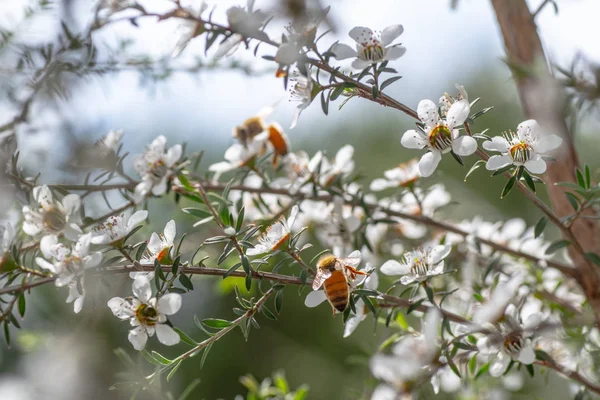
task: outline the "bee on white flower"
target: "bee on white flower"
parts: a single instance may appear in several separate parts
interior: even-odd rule
[[[247,250],[246,254],[250,256],[259,255],[275,251],[283,246],[285,242],[289,240],[291,235],[291,230],[298,214],[299,210],[298,206],[294,205],[287,220],[282,217],[276,221],[273,225],[269,226],[263,235],[259,239],[259,243],[253,248]]]
[[[135,188],[135,192],[138,197],[142,198],[151,193],[156,196],[160,196],[166,192],[168,180],[172,177],[173,172],[172,170],[181,157],[182,153],[182,148],[180,144],[176,144],[167,150],[165,149],[167,141],[166,136],[160,135],[148,146],[147,151],[143,154],[134,156],[134,168],[142,180]]]
[[[522,323],[519,317],[517,309],[513,304],[509,304],[505,312],[504,317],[499,329],[492,330],[483,337],[478,340],[477,347],[482,354],[493,356],[494,358],[489,370],[491,376],[496,377],[503,375],[511,360],[519,362],[523,364],[532,364],[535,360],[535,353],[532,338],[536,328],[541,324],[543,317],[541,313],[536,313],[532,314]]]
[[[61,201],[55,200],[49,188],[45,185],[34,187],[32,191],[34,200],[38,203],[39,208],[24,206],[22,211],[24,216],[23,231],[30,236],[36,236],[41,233],[46,234],[53,234],[57,235],[62,233],[68,240],[76,240],[82,232],[79,226],[74,223],[70,222],[78,211],[81,205],[81,200],[79,196],[75,194],[70,194],[63,197]]]
[[[174,220],[170,220],[165,226],[163,234],[158,234],[153,232],[148,242],[145,250],[140,260],[141,264],[154,264],[155,260],[164,265],[167,265],[172,263],[175,257],[174,240],[176,236],[176,225]],[[154,272],[130,272],[129,274],[130,278],[134,279],[138,276],[142,275],[146,276],[151,280],[154,276]]]
[[[459,95],[449,108],[445,115],[439,115],[438,106],[432,101],[427,99],[420,102],[417,109],[418,116],[424,125],[423,130],[409,130],[405,132],[401,140],[403,146],[410,149],[422,149],[426,147],[429,151],[422,156],[419,162],[419,170],[422,176],[427,177],[434,173],[443,155],[452,152],[459,156],[467,156],[473,154],[477,149],[477,143],[475,139],[469,136],[461,136],[457,128],[465,122],[470,112],[470,106],[464,86],[456,85],[459,91]]]
[[[43,237],[40,243],[40,250],[46,259],[39,257],[35,260],[38,266],[49,271],[56,276],[55,285],[59,287],[69,286],[69,295],[67,299],[67,303],[74,302],[74,309],[75,313],[79,313],[82,308],[85,295],[82,275],[85,270],[99,265],[102,259],[102,255],[99,251],[90,254],[89,249],[92,237],[92,232],[81,236],[77,242],[70,248],[58,242],[58,237],[55,235],[48,235]],[[45,259],[52,260],[50,262]]]
[[[419,249],[404,253],[403,259],[399,262],[395,260],[389,260],[382,265],[380,269],[383,274],[390,275],[403,275],[399,281],[404,285],[408,285],[414,282],[422,282],[434,276],[441,275],[444,271],[444,258],[448,256],[451,250],[451,246],[439,245],[426,250]]]
[[[122,239],[126,237],[133,229],[147,218],[148,214],[147,210],[139,210],[130,216],[125,214],[121,214],[108,217],[106,221],[96,227],[94,230],[95,235],[92,237],[91,242],[95,244],[110,244],[116,247],[120,246]]]
[[[371,191],[379,191],[391,188],[406,188],[413,187],[416,182],[421,176],[418,166],[418,162],[416,159],[412,159],[406,163],[403,163],[392,169],[384,171],[385,178],[378,178],[372,181],[370,187]]]
[[[132,289],[134,297],[121,298],[115,297],[109,300],[107,304],[115,316],[122,320],[129,320],[133,328],[129,332],[128,339],[136,350],[143,350],[149,337],[156,333],[159,342],[168,346],[177,345],[180,341],[180,337],[168,323],[167,317],[178,312],[181,307],[182,299],[180,295],[176,293],[165,294],[158,298],[153,297],[150,282],[146,276],[137,276],[133,282]]]
[[[392,45],[392,42],[398,38],[403,32],[403,25],[393,25],[387,27],[381,32],[373,31],[369,28],[359,26],[354,28],[349,32],[349,36],[356,42],[356,50],[345,44],[337,43],[330,49],[336,59],[340,60],[350,58],[356,58],[352,63],[352,67],[356,69],[363,69],[371,65],[385,61],[395,60],[401,57],[405,53],[406,49],[399,44]]]
[[[545,172],[547,167],[546,163],[542,156],[546,153],[557,148],[561,145],[562,140],[559,136],[552,134],[543,136],[539,124],[534,120],[527,120],[518,125],[516,134],[511,131],[505,133],[503,137],[497,136],[483,143],[483,147],[487,150],[500,152],[501,154],[490,157],[486,164],[487,170],[497,170],[512,164],[516,166],[524,166],[530,173],[537,174],[541,174]]]

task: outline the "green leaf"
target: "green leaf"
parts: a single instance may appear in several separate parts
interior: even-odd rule
[[[536,359],[543,361],[547,361],[552,362],[553,360],[551,356],[549,354],[542,350],[535,350],[535,353]]]
[[[152,356],[163,364],[166,365],[170,365],[172,362],[172,360],[166,358],[159,353],[155,351],[152,351]]]
[[[26,308],[26,301],[24,292],[21,292],[18,299],[18,307],[19,315],[23,318],[25,314]]]
[[[489,370],[491,363],[492,362],[487,362],[489,363],[484,364],[475,375],[475,379],[477,379]]]
[[[534,237],[537,238],[542,234],[547,224],[548,220],[546,216],[542,216],[538,222],[536,224],[534,230]]]
[[[377,97],[379,92],[379,90],[376,85],[373,85],[371,89],[372,93],[372,97],[374,101]]]
[[[178,173],[178,178],[181,183],[184,187],[185,188],[190,191],[194,191],[195,190],[191,184],[190,183],[185,174],[181,173],[179,175]]]
[[[245,272],[248,276],[251,276],[251,267],[248,259],[244,254],[241,258],[243,268]]]
[[[593,252],[588,252],[584,254],[586,255],[585,256],[595,264],[600,266],[600,256]]]
[[[207,319],[202,320],[202,324],[210,328],[217,329],[222,329],[231,326],[232,324],[231,322],[226,320],[220,319],[209,318]]]
[[[168,381],[166,382],[170,382],[170,381],[173,377],[179,368],[183,360],[179,360],[171,370],[167,376],[166,380]]]
[[[529,188],[535,193],[536,193],[536,191],[535,184],[530,174],[524,169],[523,172],[523,176],[526,183]]]
[[[195,388],[199,385],[201,381],[199,378],[195,378],[182,392],[178,398],[178,400],[185,400],[191,395]]]
[[[388,86],[400,79],[403,77],[401,76],[394,76],[396,77],[392,77],[384,81],[380,86],[380,90],[382,91]]]
[[[211,350],[214,343],[215,342],[212,342],[204,349],[200,363],[200,369],[202,369],[204,365],[210,351]]]
[[[190,291],[194,289],[193,285],[190,278],[186,275],[184,274],[180,274],[179,277],[179,281],[186,289],[190,290]]]
[[[463,162],[462,158],[453,151],[451,150],[450,152],[454,159],[462,166],[464,166],[464,162]]]
[[[586,185],[585,180],[581,171],[577,168],[575,170],[576,174],[577,182],[580,187],[584,189],[586,189]]]
[[[377,291],[368,289],[355,289],[357,290],[353,290],[352,293],[359,296],[378,296],[379,294]]]
[[[177,332],[180,337],[181,341],[191,346],[197,346],[198,344],[198,342],[197,342],[184,332],[178,328],[174,327],[174,331]]]
[[[329,100],[327,99],[326,101],[324,93],[325,92],[321,92],[321,106],[323,111],[325,115],[328,115]]]
[[[330,93],[330,97],[329,95],[330,100],[335,101],[343,92],[344,91],[344,87],[341,85],[337,85]]]
[[[579,201],[576,196],[569,192],[565,192],[565,195],[571,206],[574,210],[575,211],[577,211],[579,208]]]
[[[304,400],[308,397],[307,396],[309,389],[306,385],[303,385],[297,389],[294,395],[293,400]]]
[[[413,311],[417,309],[425,299],[426,298],[424,298],[415,302],[409,306],[406,312],[407,315],[411,313]]]
[[[279,290],[276,295],[275,298],[275,310],[278,314],[281,312],[283,299],[283,290]]]
[[[427,297],[430,302],[435,305],[437,303],[435,303],[433,290],[430,286],[426,286],[425,289]]]
[[[512,165],[508,165],[493,172],[491,176],[496,176],[504,173],[513,169],[515,167]]]
[[[471,374],[472,375],[474,375],[477,364],[477,354],[473,355],[469,361],[468,367]]]
[[[484,164],[485,164],[485,161],[483,160],[478,160],[478,161],[473,164],[473,165],[467,173],[464,178],[465,183],[466,182],[468,177],[476,170]]]
[[[534,377],[535,373],[535,372],[534,368],[532,364],[528,364],[527,366],[526,364],[526,368],[528,372],[531,376],[532,377]]]
[[[288,394],[289,392],[289,386],[286,379],[285,378],[284,374],[281,372],[276,372],[274,375],[274,383],[277,388],[283,393],[281,394]]]
[[[587,189],[591,188],[591,172],[589,167],[586,163],[585,168],[585,173],[586,187]]]
[[[505,197],[512,189],[514,186],[516,182],[516,175],[513,175],[508,181],[503,190],[501,195],[501,199]]]
[[[275,321],[277,320],[277,316],[269,309],[264,304],[260,309],[261,312],[268,318]]]
[[[180,262],[180,256],[177,256],[174,261],[172,265],[172,274],[175,275],[177,274]]]
[[[546,249],[545,254],[548,255],[555,253],[558,250],[567,246],[571,244],[571,242],[567,240],[559,240],[552,242],[550,246]]]
[[[153,356],[147,351],[146,350],[142,350],[141,353],[144,358],[150,363],[154,365],[159,366],[169,365],[170,363],[171,362],[166,363],[166,364],[157,359]]]
[[[245,212],[245,207],[242,206],[240,210],[239,209],[238,217],[236,225],[236,232],[238,232],[240,231],[244,220]]]
[[[448,365],[451,369],[458,377],[462,379],[462,377],[459,370],[450,356],[447,359]]]

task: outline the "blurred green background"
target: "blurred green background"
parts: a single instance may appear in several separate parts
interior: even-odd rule
[[[164,81],[140,85],[134,71],[77,83],[69,100],[59,101],[53,127],[20,132],[19,142],[26,168],[33,174],[44,169],[43,182],[78,179],[69,170],[49,171],[59,157],[68,158],[70,149],[57,135],[66,132],[79,142],[92,142],[111,129],[125,129],[125,151],[137,153],[158,134],[166,135],[171,145],[181,141],[188,142],[188,152],[204,150],[203,171],[211,163],[221,160],[224,151],[231,143],[230,128],[285,95],[280,82],[269,73],[253,77],[230,71],[199,71],[198,76],[176,75]],[[404,77],[389,89],[389,94],[414,108],[421,97],[436,100],[444,91],[454,95],[456,81],[466,86],[470,99],[482,97],[474,110],[493,105],[495,109],[476,121],[473,129],[476,133],[488,128],[491,136],[515,127],[523,118],[509,70],[501,60],[501,42],[487,1],[461,1],[456,11],[444,0],[419,3],[406,1],[367,2],[376,10],[368,13],[359,1],[332,1],[332,18],[337,30],[330,40],[349,40],[344,33],[356,24],[381,28],[400,21],[407,29],[401,40],[408,49],[407,55],[393,64]],[[365,397],[376,384],[367,369],[368,358],[391,331],[379,326],[375,332],[371,315],[350,338],[343,339],[341,315],[333,319],[327,304],[311,310],[302,305],[309,288],[286,287],[281,318],[275,322],[259,316],[260,330],[253,330],[247,343],[238,329],[215,344],[202,370],[199,357],[185,362],[165,389],[177,396],[194,377],[202,380],[191,399],[231,399],[245,392],[238,379],[249,372],[261,380],[277,370],[284,370],[291,386],[310,385],[309,399],[357,399]],[[152,371],[127,342],[127,324],[114,319],[105,303],[112,296],[129,294],[131,281],[126,277],[116,277],[106,284],[98,283],[88,296],[82,313],[74,316],[71,306],[63,304],[67,293],[52,286],[40,288],[30,295],[22,331],[12,330],[13,342],[10,348],[0,346],[0,393],[18,393],[24,399],[129,398],[126,393],[106,389],[120,379],[114,375],[125,369],[112,350],[120,346],[142,365],[146,374]],[[400,135],[414,123],[406,115],[355,98],[339,112],[332,104],[329,118],[321,114],[318,99],[302,117],[297,129],[288,132],[293,150],[325,151],[331,156],[345,144],[355,145],[356,169],[364,175],[364,186],[384,171],[419,154],[401,147]],[[441,213],[457,221],[479,215],[488,220],[522,217],[531,225],[541,216],[516,190],[501,202],[499,195],[505,182],[500,176],[493,179],[481,168],[464,183],[463,178],[476,157],[468,157],[464,168],[447,156],[434,176],[423,183],[443,182],[455,201]],[[184,297],[183,310],[172,318],[173,323],[199,341],[204,335],[192,323],[192,316],[235,319],[233,286],[242,280],[203,277],[193,279],[196,290]],[[184,248],[188,258],[208,232],[192,228],[190,218],[176,207],[171,197],[150,202],[150,222],[137,235],[141,241],[153,231],[161,231],[168,220],[176,220],[178,235],[188,232]],[[565,399],[570,394],[566,381],[525,378],[526,386],[516,393],[507,393],[505,399]],[[594,120],[580,124],[575,137],[582,162],[589,163],[595,173],[600,165],[596,156],[600,144]],[[591,1],[565,6],[558,16],[542,14],[541,33],[547,30],[576,28],[572,14],[582,16]],[[550,52],[564,64],[582,43],[547,43]],[[271,118],[288,126],[293,107],[283,103]],[[157,345],[154,337],[148,344],[166,356],[176,355],[186,348],[185,343],[172,348]],[[40,383],[48,391],[25,398],[28,378]],[[141,51],[169,46],[162,39],[150,45],[148,37],[137,48]],[[8,387],[19,387],[20,382],[25,385],[20,390],[1,392]],[[428,388],[421,398],[434,398],[433,392]],[[216,4],[223,10],[233,1]],[[192,45],[186,52],[200,54]],[[152,398],[144,393],[137,398]]]

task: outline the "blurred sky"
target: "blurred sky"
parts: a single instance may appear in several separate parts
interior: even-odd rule
[[[79,135],[93,136],[89,140],[95,140],[111,129],[123,128],[126,132],[126,149],[135,151],[158,134],[164,134],[172,141],[202,142],[207,139],[221,151],[231,142],[231,127],[266,106],[283,99],[272,116],[285,127],[289,126],[295,105],[287,103],[281,82],[270,73],[250,78],[237,71],[204,71],[193,76],[179,74],[157,85],[140,86],[136,73],[128,72],[88,81],[79,87],[70,101],[61,108],[62,118],[72,124]],[[445,91],[452,93],[456,82],[466,82],[475,73],[484,69],[496,70],[510,82],[509,70],[500,60],[503,55],[502,40],[489,2],[482,0],[460,0],[456,10],[451,10],[447,0],[343,0],[329,0],[321,3],[332,6],[331,19],[336,31],[321,42],[322,49],[337,40],[351,43],[346,33],[357,24],[380,30],[391,24],[403,23],[405,30],[399,40],[408,48],[405,56],[391,64],[404,78],[387,90],[399,100],[413,107],[422,98],[437,98]],[[600,11],[600,2],[596,0],[559,0],[560,13],[556,16],[552,6],[547,6],[537,19],[548,55],[559,64],[568,65],[578,50],[593,59],[600,60],[600,48],[592,28]],[[369,114],[385,115],[407,121],[405,116],[392,110],[387,110],[363,100],[352,100],[341,113],[333,106],[328,118],[323,116],[318,100],[304,113],[297,128],[290,133],[292,145],[308,138],[321,142],[326,136],[327,129]],[[105,29],[97,35],[108,44],[114,43],[117,35],[131,35],[136,39],[135,54],[148,53],[156,57],[169,54],[175,45],[180,28],[172,20],[158,24],[153,19],[141,22],[139,30],[127,22]],[[184,65],[203,53],[204,38],[191,43],[175,64]],[[38,135],[29,138],[23,134],[20,147],[34,151],[47,148],[48,140],[55,141],[56,135],[44,139]],[[225,10],[232,5],[244,5],[243,1],[220,0],[207,3],[215,6],[214,20],[225,22]],[[76,16],[85,16],[91,5],[86,1],[77,1],[73,9]],[[39,22],[33,31],[28,29],[26,35],[34,40],[48,28]],[[273,21],[268,30],[272,37],[277,37],[285,21]],[[257,0],[255,8],[269,9],[277,4],[277,0]],[[154,1],[147,2],[148,9],[165,10],[168,2]],[[235,56],[245,60],[252,60],[251,51],[240,50]],[[516,101],[511,85],[503,96],[509,101]],[[271,67],[270,63],[258,59],[256,70]],[[2,5],[17,14],[15,3],[7,2]],[[261,52],[273,55],[274,50],[262,45]],[[533,10],[542,0],[528,2]],[[471,97],[485,96],[485,93],[471,93]],[[83,26],[85,19],[81,18],[78,23]],[[200,4],[189,0],[187,4]]]

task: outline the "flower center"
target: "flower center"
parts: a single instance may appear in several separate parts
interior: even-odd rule
[[[142,325],[151,326],[156,325],[158,318],[158,313],[156,309],[146,304],[142,304],[135,310],[135,315],[137,319]]]
[[[165,247],[157,254],[156,259],[162,264],[168,264],[171,262],[169,253],[170,247]]]
[[[438,125],[431,130],[428,138],[431,148],[435,149],[441,152],[443,152],[451,148],[452,142],[452,134],[446,125]]]
[[[414,275],[423,276],[427,275],[429,268],[428,264],[425,259],[419,257],[415,257],[413,260],[413,264],[411,268],[411,273]]]
[[[384,49],[381,45],[379,41],[374,40],[370,43],[361,43],[361,49],[359,53],[360,58],[366,61],[378,61],[383,59],[384,55]]]
[[[503,345],[506,352],[510,354],[515,356],[519,354],[524,345],[524,341],[522,335],[516,331],[505,336]]]
[[[516,144],[511,147],[509,151],[512,159],[516,162],[524,163],[529,160],[530,160],[532,156],[533,150],[530,145],[522,141]]]
[[[72,256],[67,258],[64,260],[65,269],[69,272],[75,274],[82,270],[82,259],[76,256]]]
[[[152,166],[151,171],[150,171],[154,178],[158,179],[156,180],[161,180],[167,174],[168,170],[167,166],[162,162],[164,161],[158,161]]]
[[[52,231],[57,232],[61,231],[64,227],[66,223],[66,217],[62,212],[57,209],[53,207],[44,213],[43,222],[47,229]]]

